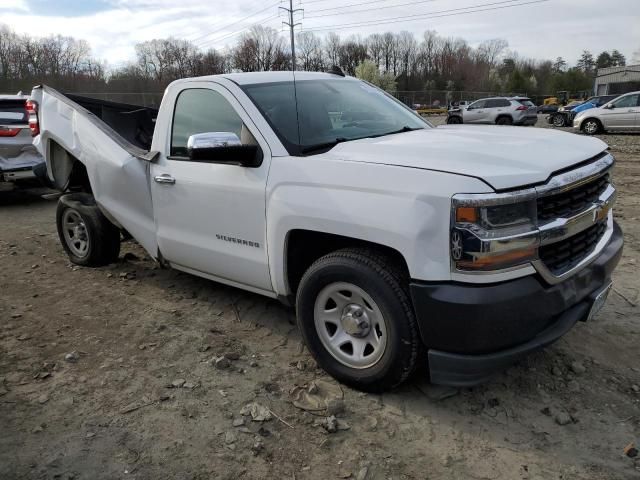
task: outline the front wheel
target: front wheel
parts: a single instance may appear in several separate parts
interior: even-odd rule
[[[462,123],[462,119],[460,117],[456,116],[450,116],[447,120],[447,124],[460,124]]]
[[[598,133],[602,130],[602,126],[600,122],[598,120],[594,119],[587,119],[582,125],[582,129],[586,134],[590,135],[594,135]]]
[[[114,262],[118,257],[120,249],[120,230],[108,220],[99,209],[91,195],[83,193],[73,193],[60,198],[57,209],[56,216],[57,229],[61,243],[71,262],[78,265],[95,267],[105,265]]]
[[[566,122],[565,123],[565,119],[563,115],[555,115],[553,118],[553,126],[558,127],[564,127]]]
[[[394,263],[391,259],[369,250],[346,249],[334,252],[319,259],[308,269],[301,280],[297,295],[297,321],[306,345],[320,366],[337,380],[360,390],[379,392],[393,388],[408,378],[416,367],[421,346],[416,320],[407,290],[408,278]]]

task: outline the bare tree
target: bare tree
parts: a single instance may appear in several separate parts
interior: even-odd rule
[[[309,71],[320,71],[324,69],[324,63],[321,39],[311,32],[301,32],[297,34],[296,42],[297,58],[299,59],[302,70]]]
[[[477,52],[479,60],[486,62],[491,67],[496,67],[498,60],[508,47],[508,43],[505,39],[495,38],[494,39],[490,39],[483,42],[478,46]]]
[[[287,58],[284,52],[284,40],[276,30],[270,27],[258,26],[253,26],[249,32],[241,36],[239,43],[234,50],[233,56],[235,67],[244,71],[255,71],[278,70],[283,68],[283,59]]]
[[[358,65],[367,59],[367,48],[364,42],[362,42],[358,37],[351,37],[340,46],[339,53],[339,65],[345,69],[347,74],[352,76],[355,75],[355,70]]]
[[[366,41],[367,45],[369,58],[375,63],[379,69],[381,62],[382,58],[383,46],[383,35],[375,33],[369,36]]]
[[[325,44],[325,52],[328,62],[329,66],[339,65],[339,57],[341,44],[341,40],[339,36],[332,32],[326,36],[324,44]]]

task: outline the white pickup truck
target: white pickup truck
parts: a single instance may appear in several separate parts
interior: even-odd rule
[[[521,357],[557,340],[578,322],[588,320],[602,306],[611,284],[610,276],[621,255],[623,240],[611,210],[616,194],[610,177],[614,159],[601,140],[557,131],[496,126],[433,126],[387,94],[363,81],[333,73],[278,72],[229,74],[179,80],[168,86],[154,123],[147,110],[112,109],[107,116],[96,107],[88,110],[48,87],[35,87],[30,98],[37,106],[30,121],[40,129],[34,143],[46,159],[49,179],[65,194],[58,199],[57,222],[60,240],[73,263],[95,267],[117,260],[122,232],[132,235],[160,264],[280,300],[295,307],[301,335],[318,363],[338,380],[362,390],[381,391],[399,385],[424,361],[433,383],[461,386],[477,384]]]

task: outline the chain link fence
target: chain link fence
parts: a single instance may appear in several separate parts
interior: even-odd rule
[[[463,101],[471,102],[483,98],[499,96],[527,96],[526,93],[484,92],[460,91],[429,90],[423,91],[397,91],[392,94],[408,106],[415,109],[432,109],[445,108],[453,104]]]
[[[408,106],[412,108],[444,108],[462,101],[470,102],[483,98],[498,96],[526,96],[526,93],[483,92],[461,91],[427,90],[423,91],[397,91],[392,94]],[[68,93],[108,101],[158,108],[162,100],[163,92],[74,92],[67,92]]]

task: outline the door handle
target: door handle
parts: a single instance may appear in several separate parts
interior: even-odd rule
[[[172,185],[176,183],[176,180],[171,175],[167,174],[162,174],[160,175],[154,176],[154,180],[156,183]]]

